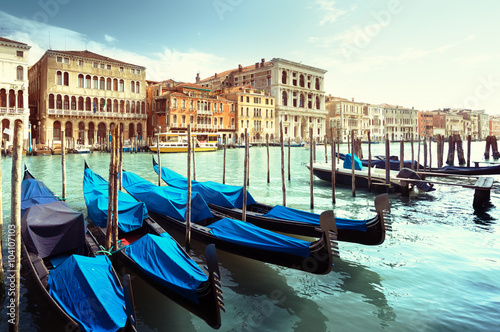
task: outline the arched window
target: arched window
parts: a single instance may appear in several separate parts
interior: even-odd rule
[[[9,108],[14,108],[16,107],[15,103],[16,105],[16,99],[15,92],[14,90],[10,90],[9,93]]]
[[[24,104],[23,91],[21,90],[19,91],[18,92],[18,97],[17,108],[21,109],[24,108]]]
[[[243,116],[244,112],[244,110],[242,106],[241,108],[241,112],[240,116]]]
[[[316,97],[316,109],[320,110],[318,109],[320,109],[320,98],[318,97]]]
[[[302,94],[300,94],[299,101],[299,107],[304,107],[304,95]]]
[[[79,74],[78,77],[78,84],[77,86],[81,88],[85,87],[84,86],[84,78],[83,74]]]
[[[49,96],[49,109],[54,109],[55,107],[55,103],[54,96],[55,95],[51,94]]]
[[[124,92],[124,81],[122,78],[119,82],[119,92]]]
[[[92,109],[92,101],[90,97],[86,97],[85,102],[85,110],[87,111],[91,111]]]
[[[288,104],[288,100],[287,93],[284,91],[283,90],[282,97],[282,102],[283,106],[287,106]]]
[[[113,105],[111,99],[107,99],[106,104],[106,111],[108,112],[112,112],[113,110]]]
[[[173,98],[172,104],[172,108],[175,109],[177,108],[177,99],[175,98]]]
[[[113,106],[112,110],[113,112],[117,112],[119,111],[118,106],[118,100],[115,99],[113,102]]]
[[[61,123],[59,121],[55,121],[53,124],[53,140],[61,140]]]
[[[172,125],[173,127],[177,127],[177,115],[174,114],[172,118]]]
[[[99,77],[95,76],[93,78],[93,84],[92,88],[94,89],[98,89],[98,78]]]
[[[301,74],[299,77],[299,85],[300,87],[304,87],[305,86],[304,75]]]
[[[132,101],[131,104],[131,113],[135,113],[136,112],[135,101]]]
[[[145,102],[142,102],[141,107],[142,105],[141,109],[141,113],[144,114],[146,113],[145,104]]]
[[[101,90],[105,90],[105,81],[104,77],[101,77],[100,80],[99,89]]]
[[[287,82],[287,74],[285,70],[283,70],[282,75],[282,84],[286,84]]]
[[[57,95],[56,102],[56,108],[58,109],[62,109],[62,99],[61,95]]]
[[[135,82],[133,81],[131,81],[131,92],[134,93],[135,91]]]
[[[100,101],[99,106],[99,110],[100,112],[104,112],[105,110],[105,99],[101,98]]]
[[[77,97],[73,96],[71,98],[71,110],[76,110],[76,98]]]
[[[122,99],[120,102],[120,113],[124,113],[125,109],[125,103]]]
[[[110,90],[112,89],[111,82],[112,82],[111,78],[107,78],[106,83],[106,90]]]
[[[69,86],[69,74],[68,72],[64,72],[64,84],[65,86]]]
[[[118,91],[118,81],[115,77],[115,79],[113,79],[113,91]]]
[[[17,80],[24,80],[24,71],[22,66],[18,66],[16,72],[16,76]]]
[[[182,109],[185,110],[186,108],[186,103],[185,99],[182,99]]]
[[[140,93],[140,82],[136,82],[136,91],[134,92],[139,93]]]
[[[126,113],[130,113],[130,104],[128,100],[126,103]]]
[[[66,96],[64,96],[64,108],[65,110],[69,110],[69,98],[66,94]]]
[[[0,89],[0,107],[7,107],[7,99],[6,90],[4,89]]]
[[[57,71],[56,74],[56,84],[58,85],[62,85],[62,73],[61,71]]]
[[[90,75],[86,75],[85,80],[85,88],[86,88],[90,89],[91,87],[91,77]]]
[[[320,87],[319,78],[316,78],[315,83],[315,88],[316,90],[320,90]]]
[[[84,99],[83,97],[79,97],[78,100],[78,109],[79,111],[83,111],[84,109]]]

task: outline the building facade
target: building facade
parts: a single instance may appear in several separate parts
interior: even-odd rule
[[[386,133],[391,141],[411,140],[412,136],[416,137],[418,133],[418,111],[413,109],[403,107],[396,105],[383,104],[382,106],[384,110],[385,126]]]
[[[280,129],[278,124],[282,123],[285,139],[290,138],[297,141],[309,138],[309,132],[312,128],[313,138],[323,142],[326,131],[326,118],[327,112],[325,108],[324,76],[326,70],[279,58],[275,58],[267,62],[263,59],[252,66],[243,67],[239,64],[238,68],[223,72],[202,80],[197,76],[196,83],[214,90],[221,90],[225,88],[249,85],[275,97],[275,120],[274,137],[278,138]]]
[[[134,138],[143,139],[146,134],[146,92],[145,67],[119,61],[88,51],[62,51],[48,50],[35,65],[29,69],[30,90],[29,95],[31,114],[31,121],[37,125],[34,135],[40,143],[49,144],[62,139],[61,130],[65,132],[65,137],[86,145],[94,144],[104,141],[116,124],[123,130],[125,140]]]
[[[24,133],[24,139],[29,139],[28,133],[29,131],[29,115],[28,92],[29,81],[28,80],[28,53],[31,47],[26,44],[0,37],[0,121],[1,125],[0,130],[2,134],[2,143],[8,145],[12,144],[13,138],[13,130],[15,121],[20,119],[23,123]]]
[[[235,143],[243,144],[245,129],[247,129],[250,142],[255,143],[261,143],[266,141],[266,136],[270,141],[274,141],[275,137],[275,98],[272,96],[250,86],[250,85],[225,89],[220,92],[224,97],[236,103],[236,136],[238,139]]]
[[[236,103],[221,96],[213,93],[210,89],[199,85],[188,83],[184,83],[165,88],[161,87],[162,94],[154,98],[155,120],[152,122],[157,125],[157,129],[161,132],[182,132],[187,130],[187,125],[191,125],[192,132],[199,132],[218,133],[221,139],[233,140],[235,136],[236,124]]]

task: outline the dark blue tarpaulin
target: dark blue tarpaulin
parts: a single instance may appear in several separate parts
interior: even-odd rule
[[[285,253],[305,257],[309,257],[310,253],[309,248],[310,242],[284,235],[260,228],[252,224],[234,219],[224,218],[214,223],[209,226],[211,233],[218,238],[240,245],[275,252]]]
[[[84,197],[89,217],[94,223],[100,227],[107,227],[108,205],[108,182],[99,175],[93,172],[90,168],[86,168],[84,172],[83,187]],[[129,232],[142,227],[143,221],[148,215],[147,209],[145,203],[139,202],[128,194],[124,192],[118,191],[118,224],[120,229],[124,232]]]
[[[235,186],[223,184],[211,181],[201,182],[191,180],[192,192],[196,192],[202,195],[202,196],[207,203],[221,206],[229,208],[237,208],[241,209],[243,205],[243,186]],[[164,181],[170,186],[185,190],[187,189],[187,178],[165,167],[162,167],[161,176]],[[247,205],[257,204],[256,202],[249,192],[247,190]],[[154,169],[158,174],[158,165],[154,165]]]
[[[146,180],[131,172],[123,172],[123,186],[129,193],[137,199],[145,203],[149,211],[163,215],[169,216],[175,219],[185,221],[187,194],[186,190],[165,186],[160,187]],[[191,222],[198,222],[213,216],[202,196],[194,192],[191,197]]]
[[[352,163],[351,154],[346,154],[345,157],[344,161],[343,166],[345,169],[352,169]],[[362,164],[361,160],[354,154],[354,162],[355,170],[362,170],[363,165]]]
[[[171,237],[168,233],[162,233],[161,236],[147,234],[138,240],[129,245],[124,249],[126,254],[132,258],[145,273],[167,288],[190,300],[198,304],[197,289],[201,283],[209,279],[198,266],[179,246]]]
[[[111,263],[106,256],[88,257],[76,255],[72,255],[61,264],[50,272],[48,282],[49,293],[72,318],[79,323],[82,330],[87,331],[104,331],[115,332],[126,324],[126,314],[123,308],[125,303],[122,289],[112,269]]]
[[[21,190],[21,218],[29,208],[34,205],[39,204],[44,204],[53,202],[58,201],[58,198],[47,188],[43,182],[33,179],[27,179],[22,181]]]
[[[319,219],[321,215],[313,213],[286,207],[279,205],[277,205],[264,215],[265,217],[281,219],[293,221],[298,221],[313,224],[318,226],[316,227],[320,227]],[[337,228],[344,229],[351,229],[361,231],[367,231],[366,220],[355,220],[340,218],[335,218]]]

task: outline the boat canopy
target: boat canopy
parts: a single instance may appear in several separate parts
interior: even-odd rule
[[[343,165],[343,168],[348,169],[352,169],[352,155],[350,154],[346,154],[345,157]],[[362,164],[361,160],[354,154],[354,164],[355,170],[362,170],[363,165]]]
[[[236,208],[241,209],[243,205],[243,186],[233,186],[210,181],[202,182],[191,180],[192,187],[192,191],[201,194],[205,201],[209,204],[213,204],[229,208]],[[170,186],[185,190],[187,189],[187,178],[166,167],[162,167],[161,174],[162,179]],[[247,190],[247,205],[257,204],[256,202],[249,192]],[[154,168],[155,172],[158,173],[158,165],[155,163]]]
[[[48,281],[49,293],[70,316],[80,325],[80,329],[84,331],[103,331],[116,332],[125,325],[127,317],[124,308],[125,304],[123,290],[113,271],[110,260],[105,256],[88,257],[77,255],[72,255],[50,272]]]
[[[157,186],[135,174],[130,172],[123,172],[123,186],[130,194],[140,201],[145,202],[148,209],[151,212],[169,216],[178,220],[185,221],[187,197],[187,191],[167,186]],[[212,213],[201,195],[193,193],[191,197],[191,221],[196,223],[205,219],[213,217]]]
[[[100,227],[106,227],[107,223],[109,195],[108,194],[108,182],[99,175],[93,172],[90,168],[86,168],[84,172],[83,187],[84,197],[89,217],[94,223]],[[148,215],[146,204],[138,201],[128,194],[118,190],[118,225],[121,230],[126,233],[142,227],[143,221]]]
[[[316,225],[320,227],[319,219],[320,215],[318,214],[282,206],[280,205],[275,205],[268,213],[264,214],[264,217],[274,218],[288,220],[293,221],[297,221]],[[335,217],[335,221],[338,228],[347,229],[357,230],[366,232],[367,228],[367,220],[356,220],[340,218]]]
[[[144,272],[164,286],[180,295],[189,299],[194,303],[198,303],[197,289],[201,283],[209,279],[198,266],[179,246],[171,237],[168,233],[162,233],[161,236],[146,234],[138,240],[129,245],[124,249],[126,254],[131,257]]]
[[[83,214],[74,210],[65,203],[60,201],[50,203],[31,206],[26,212],[22,218],[21,223],[21,233],[23,241],[29,251],[37,254],[42,258],[53,256],[72,250],[81,248],[85,243],[85,238],[86,228]]]
[[[305,258],[310,256],[310,249],[309,251],[310,242],[284,235],[260,228],[252,224],[245,222],[228,218],[224,218],[208,226],[211,234],[220,239],[233,243],[244,246],[268,251],[284,253],[300,256]]]
[[[23,216],[30,207],[34,205],[40,204],[44,204],[59,201],[59,199],[47,188],[43,182],[30,178],[29,178],[22,181],[21,196],[21,216]]]

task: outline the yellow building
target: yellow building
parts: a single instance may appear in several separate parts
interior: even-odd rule
[[[131,64],[116,60],[88,51],[62,51],[48,50],[37,63],[29,69],[29,75],[30,87],[29,92],[30,116],[32,123],[37,123],[37,129],[33,136],[41,143],[50,144],[54,141],[61,141],[61,130],[65,131],[65,138],[74,139],[83,144],[93,144],[103,141],[114,126],[119,125],[124,132],[125,140],[133,137],[144,138],[146,131],[146,92],[145,67]]]
[[[267,136],[269,141],[273,141],[275,137],[275,98],[272,96],[256,89],[249,85],[245,86],[225,89],[223,93],[224,97],[228,99],[236,102],[236,136],[239,140],[234,143],[244,143],[244,133],[246,128],[248,133],[250,142],[254,143],[266,141]]]
[[[343,98],[330,96],[326,96],[326,109],[328,112],[328,127],[327,132],[330,136],[330,128],[334,128],[334,135],[343,143],[348,141],[348,135],[350,135],[352,130],[355,130],[355,135],[364,139],[366,133],[369,128],[365,128],[369,124],[368,117],[364,111],[365,103],[355,102],[354,99],[350,100]]]

